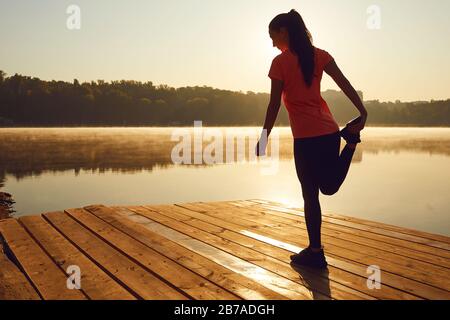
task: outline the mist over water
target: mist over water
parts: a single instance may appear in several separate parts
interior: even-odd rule
[[[279,158],[276,172],[269,175],[262,174],[262,168],[268,165],[267,161],[252,161],[248,156],[250,150],[246,150],[244,160],[221,164],[173,164],[171,156],[172,149],[180,141],[171,141],[171,135],[176,128],[27,128],[0,129],[0,190],[12,194],[16,203],[14,216],[60,210],[92,204],[119,205],[132,205],[244,199],[259,198],[284,202],[288,205],[303,208],[303,203],[300,184],[295,173],[291,130],[287,127],[274,129],[279,136]],[[446,235],[450,235],[449,167],[450,161],[450,128],[383,128],[367,127],[361,134],[362,143],[358,145],[348,176],[338,193],[332,196],[320,195],[322,211],[338,213]],[[253,130],[257,128],[217,128],[223,131]],[[203,148],[211,142],[204,141]],[[342,139],[341,149],[345,146]]]

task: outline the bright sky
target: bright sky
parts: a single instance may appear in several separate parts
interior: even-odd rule
[[[267,27],[271,19],[276,15],[294,8],[301,13],[314,38],[315,45],[330,52],[355,88],[363,91],[366,99],[413,101],[450,98],[450,18],[450,0],[296,0],[111,0],[0,0],[0,69],[10,75],[16,73],[38,77],[47,80],[53,79],[71,81],[76,77],[79,81],[132,79],[177,87],[186,86],[205,85],[223,89],[262,92],[270,92],[270,80],[267,75],[272,58],[280,52],[272,46]],[[81,8],[81,30],[69,30],[66,26],[67,8],[72,3]],[[368,7],[375,3],[381,10],[381,30],[372,30],[367,27]],[[330,78],[324,77],[323,90],[337,88]]]

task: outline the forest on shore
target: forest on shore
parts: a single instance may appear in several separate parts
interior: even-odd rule
[[[57,81],[45,81],[38,78],[15,74],[9,77],[0,70],[0,126],[5,127],[42,126],[192,126],[195,120],[202,120],[204,126],[263,126],[269,97],[269,93],[261,93],[224,90],[203,86],[174,88],[166,85],[154,85],[151,81],[143,82],[128,80],[106,82],[102,80],[80,83],[76,78],[73,82]],[[377,100],[363,101],[369,114],[366,125],[377,126],[450,126],[450,99],[412,102],[381,102]],[[342,92],[328,89],[321,94],[327,102],[337,122],[342,126],[359,113]],[[290,126],[286,110],[282,106],[276,125]],[[362,99],[364,94],[359,92]]]

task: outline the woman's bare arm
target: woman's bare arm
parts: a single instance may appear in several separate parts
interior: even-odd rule
[[[267,144],[268,138],[272,130],[279,112],[281,104],[281,98],[284,84],[282,80],[272,79],[271,86],[271,90],[270,101],[267,110],[264,124],[263,131],[259,140],[256,147],[256,152],[257,156],[265,154],[265,149]]]
[[[343,74],[337,65],[334,59],[326,65],[324,70],[336,83],[339,87],[346,95],[360,112],[360,113],[363,118],[361,130],[364,126],[367,116],[367,111],[364,106],[359,96],[354,88],[348,80]],[[354,127],[358,127],[357,125]]]
[[[283,81],[275,79],[272,79],[271,86],[271,90],[270,101],[267,109],[265,121],[263,129],[267,129],[267,135],[270,135],[271,130],[272,130],[276,120],[281,104],[281,99],[283,87]]]

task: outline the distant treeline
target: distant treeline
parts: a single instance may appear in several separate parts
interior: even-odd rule
[[[32,77],[17,75],[8,77],[0,70],[0,126],[186,126],[192,126],[194,120],[202,120],[204,126],[259,126],[263,124],[269,97],[269,93],[239,92],[217,89],[205,86],[174,88],[164,85],[155,86],[152,82],[122,81],[105,82],[101,80],[82,83],[74,79],[73,83],[60,81],[45,81]],[[364,101],[368,112],[367,125],[450,126],[450,100],[440,101],[403,103],[399,101],[394,102]],[[359,113],[342,92],[331,90],[323,92],[323,97],[328,103],[336,120],[341,126]],[[277,121],[277,125],[289,125],[287,113],[283,106]]]

